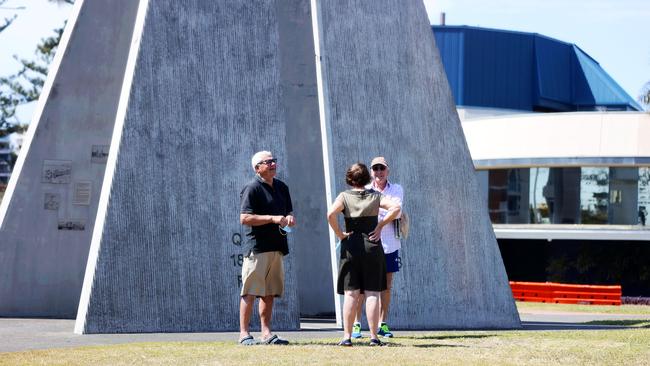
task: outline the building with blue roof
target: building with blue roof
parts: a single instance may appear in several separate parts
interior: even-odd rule
[[[577,46],[538,34],[463,26],[432,26],[434,34],[457,106],[468,106],[498,108],[526,111],[557,112],[607,110],[612,111],[639,111],[643,109],[602,69],[599,63]]]
[[[593,284],[623,284],[623,295],[650,296],[650,147],[650,115],[586,52],[576,45],[538,34],[465,26],[443,26],[432,27],[482,189],[485,201],[478,204],[487,206],[510,280],[523,281],[557,281]]]

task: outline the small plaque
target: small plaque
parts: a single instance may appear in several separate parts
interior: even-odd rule
[[[72,204],[75,205],[80,205],[89,206],[90,204],[92,182],[88,181],[78,181],[80,182],[75,182],[74,187],[74,192]]]
[[[45,193],[44,196],[44,209],[47,210],[58,210],[60,206],[60,200],[61,202],[60,194],[56,193]]]
[[[69,231],[84,231],[85,229],[85,224],[84,220],[73,219],[70,219],[66,220],[60,220],[58,223],[58,230]]]
[[[107,161],[110,146],[108,145],[92,145],[91,159],[91,163],[98,164],[105,164]]]
[[[69,184],[71,180],[72,163],[71,161],[55,160],[44,160],[42,175],[42,183],[63,184]]]

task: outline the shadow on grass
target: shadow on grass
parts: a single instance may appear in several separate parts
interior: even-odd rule
[[[469,348],[471,347],[463,345],[455,344],[418,344],[412,345],[393,342],[385,342],[381,348],[399,348],[404,347],[427,348]],[[301,341],[290,344],[296,346],[329,346],[344,349],[349,347],[343,347],[339,346],[336,342],[308,341]],[[369,342],[364,342],[360,341],[358,342],[353,342],[352,348],[366,347],[370,348]],[[377,346],[372,346],[373,349]]]
[[[312,341],[298,341],[290,344],[296,346],[333,346],[339,348],[347,348],[338,345],[338,341],[332,341],[332,342],[320,340],[316,340]],[[363,340],[353,341],[353,347],[371,347],[369,344],[369,339],[367,340]],[[382,341],[383,343],[383,347],[406,347],[409,345],[405,345],[398,343]]]
[[[472,335],[414,335],[394,337],[389,340],[382,340],[384,347],[404,347],[427,348],[471,348],[470,346],[459,344],[432,343],[420,344],[403,344],[398,341],[402,340],[425,341],[437,340],[470,339],[479,339],[483,338],[496,337],[496,334],[482,334],[478,335],[474,334]],[[322,339],[318,340],[302,340],[291,343],[291,346],[330,346],[340,348],[345,348],[338,345],[339,340],[327,340]],[[369,344],[369,337],[357,340],[352,340],[353,344],[353,347],[371,347]]]
[[[645,319],[643,320],[598,320],[586,322],[583,324],[592,325],[600,325],[621,326],[627,326],[637,328],[650,328],[650,320]]]
[[[454,344],[420,344],[418,345],[413,345],[413,347],[418,348],[470,348],[470,346]]]
[[[434,340],[457,339],[478,339],[483,338],[496,337],[496,334],[483,334],[479,335],[439,335],[405,336],[400,336],[399,338],[418,340]]]

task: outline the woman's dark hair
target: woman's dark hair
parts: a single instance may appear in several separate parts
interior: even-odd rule
[[[368,184],[371,180],[370,174],[365,164],[361,163],[355,163],[349,167],[346,173],[346,184],[353,187],[363,187]]]

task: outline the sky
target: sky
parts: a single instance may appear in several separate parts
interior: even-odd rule
[[[644,84],[650,80],[650,38],[646,31],[650,22],[650,0],[545,0],[541,1],[523,0],[424,0],[431,24],[440,24],[440,12],[445,12],[447,25],[467,25],[518,31],[538,33],[566,42],[575,44],[597,61],[634,99],[638,97]],[[37,41],[52,34],[52,30],[62,25],[73,8],[69,5],[59,5],[43,0],[9,0],[1,7],[6,8],[25,6],[23,10],[0,9],[0,19],[18,14],[16,21],[0,35],[0,75],[6,75],[17,70],[20,65],[13,59],[13,55],[32,59]],[[27,122],[34,107],[26,107],[20,113],[21,119]]]

